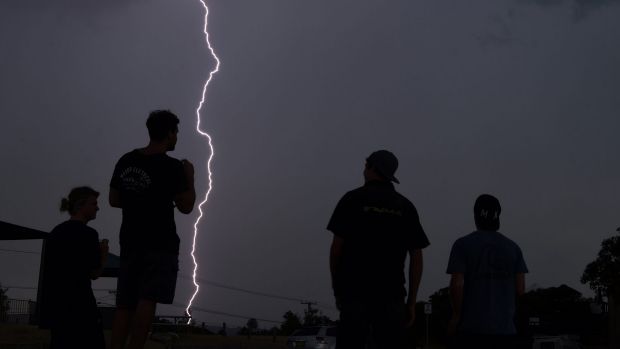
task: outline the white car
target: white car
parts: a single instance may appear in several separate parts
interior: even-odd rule
[[[336,332],[337,328],[334,326],[315,326],[311,327],[306,327],[299,329],[292,333],[293,334],[287,338],[287,349],[297,349],[301,348],[308,349],[335,349],[336,343]]]
[[[582,348],[577,341],[573,338],[569,336],[539,336],[534,338],[532,348],[535,349],[580,349]]]

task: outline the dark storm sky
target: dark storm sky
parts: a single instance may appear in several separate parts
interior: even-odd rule
[[[564,283],[590,294],[578,281],[585,265],[595,257],[601,241],[620,225],[618,216],[620,125],[620,1],[514,0],[487,1],[349,0],[330,1],[210,0],[210,38],[223,65],[209,88],[201,126],[212,135],[215,148],[214,185],[197,238],[201,278],[246,289],[322,302],[324,313],[333,317],[327,258],[331,237],[324,227],[339,197],[362,182],[363,159],[374,149],[391,149],[400,159],[398,190],[415,202],[432,245],[425,252],[425,273],[419,297],[422,301],[449,281],[444,273],[452,241],[473,229],[472,206],[478,193],[496,194],[503,204],[502,231],[521,245],[530,270],[527,285],[554,286]],[[0,113],[3,123],[0,219],[47,231],[66,218],[57,211],[60,199],[73,186],[89,184],[102,192],[100,217],[91,223],[118,253],[119,211],[107,206],[107,186],[117,157],[148,142],[144,122],[150,109],[169,108],[181,117],[180,142],[173,156],[193,160],[197,170],[197,189],[205,193],[207,143],[195,133],[195,112],[204,82],[214,64],[202,35],[204,10],[198,0],[57,1],[5,0],[0,4]],[[201,308],[276,320],[289,308],[301,314],[302,305],[205,285],[195,303]],[[0,253],[0,284],[12,286],[36,286],[38,255],[4,252]],[[181,240],[181,274],[191,274],[190,243],[196,212],[189,216],[176,215]],[[41,245],[37,242],[0,242],[0,248],[36,251]],[[176,303],[185,303],[192,289],[189,279],[178,280]],[[245,324],[245,320],[196,312],[198,320]],[[33,291],[12,289],[8,295],[19,298],[34,297]],[[114,288],[113,281],[97,281],[95,288]],[[163,306],[161,313],[179,313],[183,309]]]

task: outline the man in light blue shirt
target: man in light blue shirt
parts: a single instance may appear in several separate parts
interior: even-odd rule
[[[516,330],[514,322],[517,298],[525,292],[525,275],[528,271],[521,250],[517,244],[499,232],[499,217],[502,209],[497,198],[487,194],[477,197],[474,207],[475,222],[477,230],[455,241],[452,248],[446,273],[451,274],[450,290],[453,312],[449,327],[450,334],[455,335],[455,348],[514,348],[516,344]]]

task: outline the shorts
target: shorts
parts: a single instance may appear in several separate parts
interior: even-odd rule
[[[169,253],[159,252],[145,252],[147,253],[134,254],[126,256],[121,256],[119,274],[117,284],[116,307],[123,308],[135,309],[139,300],[149,300],[158,303],[171,304],[174,299],[178,269],[178,255]]]
[[[337,334],[337,348],[344,349],[372,348],[377,349],[394,349],[415,347],[415,337],[412,328],[404,328],[409,316],[407,308],[403,300],[381,302],[364,302],[343,300],[341,304],[340,319]]]

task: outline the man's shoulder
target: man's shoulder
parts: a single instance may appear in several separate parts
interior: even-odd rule
[[[363,186],[359,186],[346,192],[344,195],[345,196],[352,196],[359,195],[366,192],[367,191],[367,187]]]
[[[124,154],[120,157],[119,162],[132,162],[137,160],[149,162],[149,161],[160,162],[168,164],[181,164],[180,160],[170,156],[166,153],[150,155],[147,155],[141,152],[140,149],[134,149]]]
[[[181,160],[178,159],[167,154],[163,154],[163,159],[164,157],[165,161],[176,164],[180,164],[182,163]]]
[[[366,189],[362,186],[361,186],[348,191],[341,197],[341,201],[343,201],[360,198],[361,197],[365,195]]]
[[[499,232],[497,232],[499,236],[499,238],[505,245],[513,248],[520,249],[519,245],[513,240],[505,235]]]
[[[470,245],[475,245],[491,243],[498,244],[512,248],[519,248],[518,244],[511,239],[506,236],[498,231],[491,232],[485,231],[478,231],[478,230],[470,233],[459,238],[455,241],[455,245],[465,246]]]
[[[138,157],[140,154],[137,148],[124,154],[119,158],[118,163],[132,160]]]
[[[480,239],[480,238],[477,231],[475,231],[467,234],[456,239],[453,245],[456,248],[462,247],[478,243]]]
[[[403,205],[409,206],[414,209],[415,209],[415,206],[411,200],[404,195],[399,192],[395,190],[394,191],[394,195],[400,200],[401,200]]]

